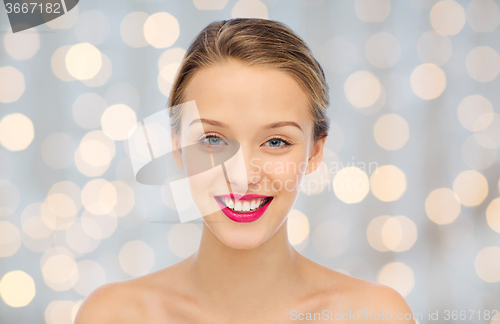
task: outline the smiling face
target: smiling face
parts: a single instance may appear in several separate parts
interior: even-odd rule
[[[211,209],[216,211],[204,216],[204,223],[219,240],[229,247],[240,249],[248,249],[256,247],[268,240],[280,227],[285,220],[297,197],[300,183],[303,175],[314,171],[322,158],[324,139],[313,143],[313,120],[308,108],[308,98],[301,86],[289,75],[279,70],[261,67],[248,67],[234,60],[223,65],[206,68],[197,72],[186,88],[184,102],[195,100],[200,120],[193,123],[189,116],[183,113],[181,121],[181,138],[173,136],[174,148],[184,147],[197,143],[208,151],[209,145],[215,151],[231,143],[229,139],[235,140],[240,146],[241,157],[236,164],[226,163],[227,178],[214,170],[212,179],[209,171],[202,180],[199,176],[194,180],[190,178],[190,189],[197,207],[201,211]],[[244,195],[255,194],[272,197],[261,216],[245,222],[229,216],[217,207],[224,199],[217,201],[217,196],[230,194],[229,189]],[[176,163],[184,169],[189,167],[183,152],[183,157],[176,156]]]

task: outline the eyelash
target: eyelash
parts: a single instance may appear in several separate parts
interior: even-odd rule
[[[266,143],[274,139],[276,139],[280,140],[284,143],[286,143],[284,145],[277,147],[273,147],[279,149],[293,145],[294,144],[290,141],[284,138],[277,136],[276,136],[269,139],[264,143]],[[221,137],[214,133],[206,133],[208,134],[204,134],[200,139],[199,137],[198,142],[205,144],[204,141],[206,139],[213,137],[220,138],[222,141],[222,137]]]
[[[277,148],[281,148],[291,146],[292,144],[291,142],[281,137],[276,136],[271,138],[266,142],[266,143],[274,139],[276,139],[281,140],[284,144],[285,142],[285,145],[277,147]]]

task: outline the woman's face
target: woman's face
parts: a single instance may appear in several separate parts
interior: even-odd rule
[[[220,167],[215,171],[202,174],[203,178],[198,176],[189,179],[191,193],[197,207],[202,213],[205,224],[217,238],[227,246],[238,249],[249,249],[259,246],[271,237],[283,224],[297,197],[303,175],[314,171],[322,158],[324,139],[313,143],[313,120],[308,109],[308,98],[301,86],[289,75],[276,69],[245,66],[233,60],[223,65],[206,68],[197,72],[186,88],[184,102],[194,100],[199,114],[199,118],[207,121],[190,124],[193,119],[184,113],[181,120],[183,138],[174,138],[174,148],[187,147],[194,144],[201,151],[209,152],[209,145],[213,152],[230,147],[230,139],[237,141],[240,151],[239,159],[225,165],[226,175],[223,174]],[[243,195],[257,194],[272,198],[261,215],[250,218],[235,218],[223,212],[221,203],[232,204],[217,196],[230,195],[231,191]],[[187,161],[183,151],[182,161],[177,157],[178,165],[182,164],[183,169],[189,169],[188,163],[195,165],[196,161]],[[258,201],[247,200],[248,204],[256,209]],[[244,209],[245,200],[240,200]],[[210,210],[208,214],[203,212]]]

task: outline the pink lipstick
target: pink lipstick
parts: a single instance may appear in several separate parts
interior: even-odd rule
[[[260,218],[264,213],[267,209],[273,199],[273,196],[267,196],[255,194],[251,194],[243,196],[238,194],[224,194],[226,195],[214,196],[214,197],[222,211],[227,217],[236,222],[252,222]],[[245,200],[259,199],[260,198],[262,199],[259,206],[255,206],[252,210],[242,211],[244,210],[234,210],[235,204],[239,204],[244,203]],[[228,203],[229,201],[229,205],[225,205]]]

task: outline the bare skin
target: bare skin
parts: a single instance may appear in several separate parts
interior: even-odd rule
[[[400,294],[392,288],[346,275],[322,266],[303,256],[290,245],[287,234],[287,216],[299,191],[280,189],[264,185],[275,181],[300,183],[301,175],[296,172],[275,173],[277,162],[307,163],[305,174],[315,171],[322,158],[324,139],[313,143],[313,121],[307,110],[307,95],[290,75],[272,69],[249,67],[233,61],[221,66],[211,67],[198,72],[188,86],[185,101],[195,100],[201,116],[235,126],[228,129],[204,124],[204,132],[213,132],[238,140],[245,155],[248,178],[233,181],[233,189],[247,184],[248,192],[273,196],[273,201],[262,217],[252,223],[237,223],[226,217],[221,211],[205,216],[199,250],[189,257],[173,265],[138,278],[106,284],[93,291],[81,306],[74,324],[105,323],[293,323],[319,312],[324,318],[306,322],[325,322],[325,316],[331,316],[330,321],[334,321],[335,312],[341,314],[337,322],[381,323],[385,320],[361,317],[353,319],[352,314],[361,311],[380,314],[392,313],[392,322],[414,323],[414,320],[395,320],[399,314],[411,313],[411,309]],[[276,134],[288,140],[294,145],[276,148],[265,145]],[[265,130],[265,124],[284,120],[296,122],[301,128],[289,126]],[[250,158],[258,158],[259,163],[273,161],[273,166],[266,170],[250,163]],[[182,169],[184,161],[178,155],[176,162]],[[180,138],[173,138],[174,148],[179,146]]]

